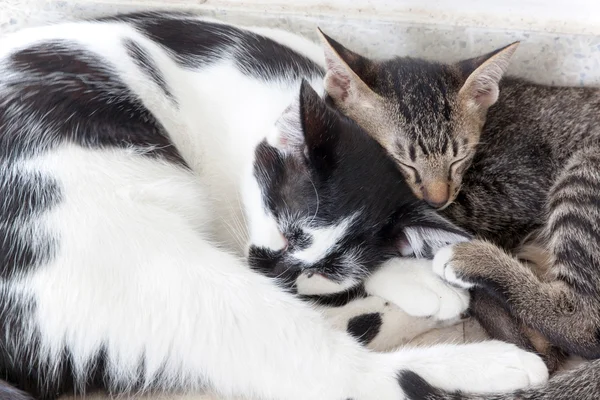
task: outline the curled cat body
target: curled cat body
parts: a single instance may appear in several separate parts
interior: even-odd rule
[[[28,29],[2,39],[0,50],[0,234],[0,345],[0,397],[53,399],[64,393],[84,394],[96,388],[117,395],[158,391],[196,392],[208,388],[218,394],[252,399],[389,400],[406,398],[399,376],[405,370],[419,375],[438,388],[471,392],[509,391],[543,383],[549,374],[540,358],[513,345],[496,341],[375,353],[366,348],[386,319],[388,304],[374,296],[356,298],[367,319],[341,308],[346,318],[300,298],[353,292],[367,291],[390,290],[390,277],[410,286],[431,282],[427,290],[446,294],[455,306],[449,310],[440,306],[427,315],[440,320],[453,320],[466,308],[465,296],[416,264],[414,275],[394,268],[393,258],[406,250],[436,249],[469,236],[416,198],[382,147],[353,122],[322,100],[323,57],[318,46],[287,32],[257,28],[241,28],[187,14],[141,13]],[[391,319],[404,318],[413,327],[431,328],[432,322],[395,311]]]
[[[526,348],[536,348],[535,340],[556,359],[550,362],[557,366],[565,352],[589,359],[600,359],[600,147],[600,89],[579,87],[552,87],[504,76],[516,47],[515,43],[483,56],[450,64],[401,57],[380,61],[370,60],[353,52],[323,34],[328,70],[325,85],[334,104],[355,120],[386,149],[406,178],[415,194],[440,210],[442,214],[480,239],[466,243],[460,243],[439,252],[434,260],[434,270],[448,282],[473,291],[473,308],[476,316],[492,336],[512,341]],[[545,388],[490,398],[525,399],[594,399],[600,397],[598,360],[557,378]],[[413,399],[462,398],[459,394],[445,394],[431,390],[414,376],[406,375],[406,382],[413,381]],[[521,244],[532,237],[542,275],[537,273],[518,257]]]

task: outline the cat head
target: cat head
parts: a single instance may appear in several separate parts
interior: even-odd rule
[[[488,108],[497,101],[499,94],[499,83],[518,44],[514,43],[485,55],[453,64],[443,64],[410,58],[398,58],[382,61],[373,61],[352,52],[321,32],[324,45],[327,70],[325,78],[325,88],[335,105],[358,123],[385,148],[394,159],[406,178],[415,195],[437,208],[442,208],[450,204],[459,192],[463,175],[468,168],[476,150]]]
[[[243,194],[250,239],[248,257],[251,267],[270,276],[278,277],[304,294],[321,294],[338,292],[355,286],[371,271],[383,261],[393,256],[415,254],[419,256],[427,256],[446,244],[467,240],[469,236],[441,217],[431,208],[415,197],[392,159],[388,157],[384,149],[355,123],[327,104],[307,83],[303,82],[298,100],[285,111],[270,134],[255,149],[253,168],[245,179]]]

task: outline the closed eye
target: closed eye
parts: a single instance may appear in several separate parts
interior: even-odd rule
[[[465,156],[457,160],[452,162],[451,166],[450,166],[451,168],[466,160],[468,156],[469,155],[465,155]]]
[[[412,166],[406,164],[402,162],[398,161],[398,162],[402,168],[404,168],[408,170],[414,175],[414,179],[416,184],[420,184],[421,183],[421,179],[419,174],[417,170]]]
[[[449,177],[450,181],[452,178],[452,174],[456,173],[456,171],[460,166],[460,165],[468,159],[469,155],[468,154],[463,157],[451,163],[449,170]]]

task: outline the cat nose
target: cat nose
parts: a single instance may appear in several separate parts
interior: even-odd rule
[[[435,182],[428,185],[424,186],[422,190],[423,198],[428,204],[435,208],[439,208],[445,205],[448,201],[450,196],[449,191],[449,185],[445,182]]]

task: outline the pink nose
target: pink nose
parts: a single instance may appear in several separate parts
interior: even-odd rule
[[[449,198],[449,185],[445,182],[435,182],[424,186],[422,190],[423,198],[426,202],[432,206],[432,207],[439,208],[443,206],[448,202]]]

